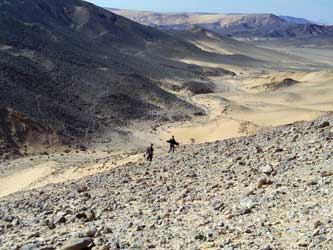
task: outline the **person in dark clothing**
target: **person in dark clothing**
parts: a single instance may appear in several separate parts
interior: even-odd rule
[[[179,146],[179,144],[175,139],[173,135],[172,138],[166,142],[170,144],[169,153],[174,152],[175,150],[175,146]]]
[[[153,154],[154,150],[153,145],[152,143],[147,149],[147,150],[145,155],[147,160],[148,161],[152,162],[153,158]]]

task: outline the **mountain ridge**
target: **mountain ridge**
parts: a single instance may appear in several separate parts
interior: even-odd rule
[[[188,28],[192,25],[198,25],[202,27],[224,35],[232,35],[238,37],[274,37],[274,38],[310,36],[329,36],[333,35],[333,27],[320,25],[311,22],[303,19],[285,16],[278,16],[270,13],[266,14],[209,14],[187,13],[169,13],[142,11],[121,10],[111,9],[110,10],[116,13],[124,16],[143,24],[161,29],[172,30],[184,30]]]

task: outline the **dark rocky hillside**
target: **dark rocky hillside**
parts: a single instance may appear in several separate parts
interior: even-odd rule
[[[9,108],[25,115],[36,122],[55,131],[63,138],[72,139],[92,134],[106,126],[124,125],[133,119],[146,118],[153,120],[186,117],[198,111],[197,108],[181,100],[161,88],[160,79],[172,79],[176,80],[205,78],[207,70],[198,67],[177,62],[172,60],[186,56],[203,56],[207,54],[191,44],[170,36],[160,31],[139,24],[88,3],[78,0],[14,0],[10,1],[0,0],[0,107]]]

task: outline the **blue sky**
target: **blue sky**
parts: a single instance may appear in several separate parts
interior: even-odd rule
[[[147,10],[169,12],[202,12],[225,13],[272,13],[280,15],[287,15],[306,18],[315,21],[326,23],[333,24],[333,0],[85,0],[87,1],[103,7],[110,7],[124,9],[128,9]]]

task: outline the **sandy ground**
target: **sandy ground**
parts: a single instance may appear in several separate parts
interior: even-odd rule
[[[189,122],[168,125],[160,128],[160,137],[167,139],[169,135],[174,135],[179,142],[185,144],[211,142],[218,140],[226,139],[248,135],[250,130],[254,133],[254,127],[242,120],[231,118],[224,115],[230,103],[219,96],[215,94],[211,95],[199,95],[192,98],[192,101],[205,110],[208,115],[202,118],[197,118]]]
[[[73,161],[70,167],[63,168],[58,166],[61,164],[55,160],[46,161],[44,164],[37,164],[31,168],[21,170],[11,174],[8,176],[0,177],[0,197],[3,197],[15,192],[27,190],[44,186],[53,183],[58,183],[72,180],[81,179],[81,178],[99,173],[124,165],[131,162],[136,162],[143,159],[142,154],[127,155],[122,152],[113,156],[101,158],[100,159],[85,163]]]
[[[218,78],[213,79],[216,85],[227,85],[227,91],[206,95],[195,96],[192,101],[206,110],[208,116],[202,119],[196,119],[190,122],[175,124],[162,128],[161,137],[172,134],[183,143],[199,143],[208,142],[253,134],[260,129],[270,127],[291,123],[297,121],[307,121],[316,119],[324,113],[328,111],[333,111],[333,71],[324,70],[315,72],[283,72],[249,78],[248,77],[230,80]],[[264,90],[259,87],[265,84],[279,82],[286,78],[290,78],[299,81],[297,84],[274,91]]]
[[[23,170],[16,173],[7,177],[4,177],[0,178],[0,197],[2,197],[18,191],[25,190],[32,186],[35,183],[37,183],[42,180],[44,181],[46,176],[50,175],[53,171],[52,163],[50,162],[51,163],[42,164],[31,169]]]

